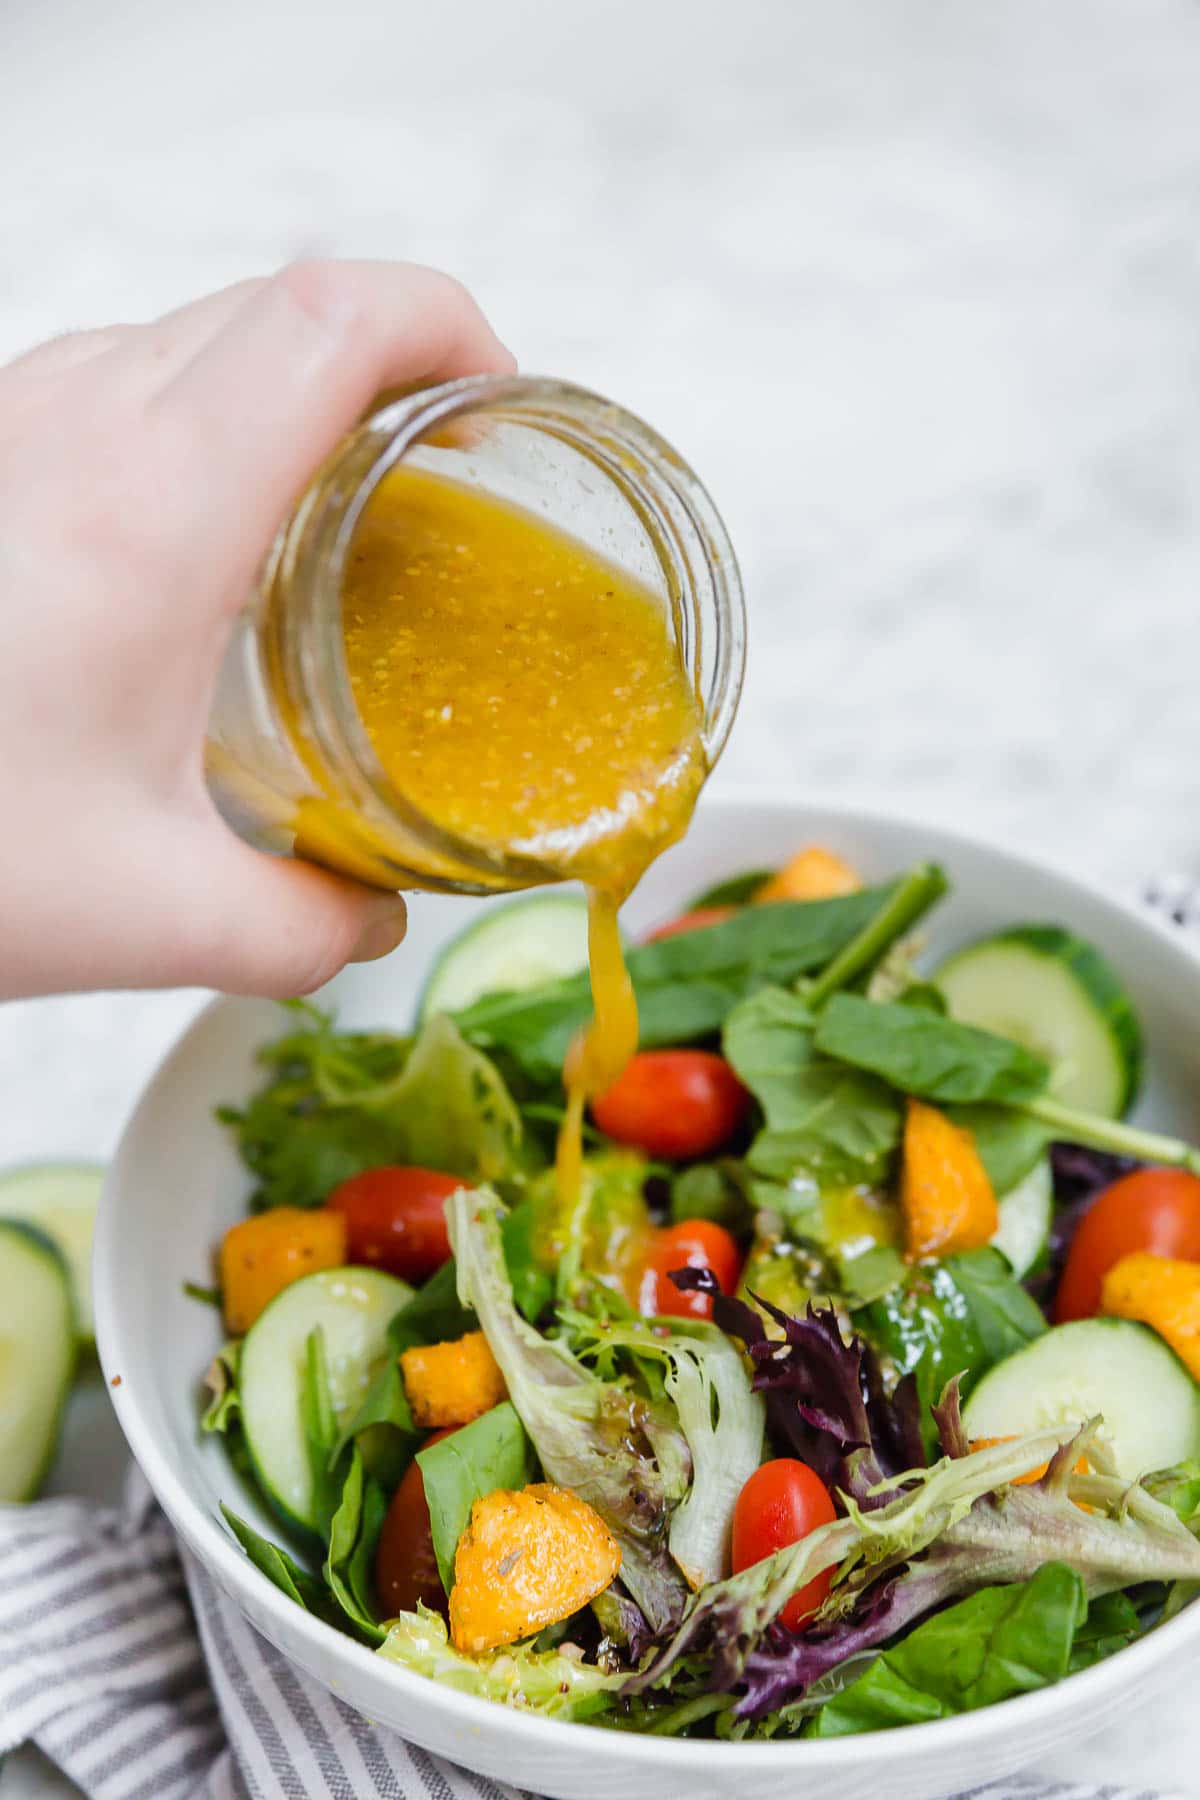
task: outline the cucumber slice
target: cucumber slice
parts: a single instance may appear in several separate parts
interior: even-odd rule
[[[1082,1423],[1095,1415],[1103,1416],[1103,1432],[1123,1476],[1132,1479],[1200,1455],[1200,1389],[1174,1353],[1144,1325],[1100,1317],[1057,1326],[991,1370],[977,1385],[964,1410],[964,1423],[969,1439],[1017,1436],[1049,1425]]]
[[[244,1338],[239,1368],[241,1415],[247,1447],[262,1490],[286,1522],[308,1534],[318,1531],[313,1475],[302,1423],[301,1408],[307,1339],[316,1326],[323,1330],[332,1402],[341,1428],[360,1404],[376,1371],[388,1353],[387,1328],[393,1317],[414,1295],[408,1284],[374,1268],[348,1267],[315,1273],[289,1285],[267,1307]]]
[[[1066,1105],[1114,1118],[1122,1116],[1135,1096],[1141,1075],[1142,1037],[1136,1013],[1110,965],[1094,947],[1055,925],[1033,925],[1013,928],[961,950],[944,963],[935,977],[952,1017],[1001,1035],[1041,1054],[1052,1066],[1051,1092]]]
[[[990,1242],[1009,1260],[1014,1277],[1019,1279],[1026,1275],[1040,1259],[1048,1242],[1053,1212],[1053,1174],[1048,1156],[1043,1156],[1017,1185],[998,1198],[999,1225]]]
[[[91,1257],[95,1218],[105,1172],[101,1166],[82,1164],[29,1165],[0,1173],[0,1216],[27,1221],[36,1226],[50,1238],[64,1258],[72,1283],[76,1316],[81,1344],[91,1347],[93,1340]]]
[[[64,1260],[49,1237],[22,1221],[0,1220],[0,1502],[26,1501],[35,1496],[55,1455],[63,1409],[76,1363],[76,1325],[69,1274]]]
[[[424,1022],[432,1013],[460,1011],[485,994],[522,991],[545,981],[576,973],[588,963],[587,902],[578,895],[557,894],[537,896],[490,909],[444,949],[429,977],[419,1005],[419,1022]]]

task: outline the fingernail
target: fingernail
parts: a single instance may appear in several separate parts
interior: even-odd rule
[[[402,942],[406,933],[407,913],[404,901],[398,896],[389,895],[371,904],[364,927],[350,959],[354,962],[364,962],[378,959],[388,954]]]

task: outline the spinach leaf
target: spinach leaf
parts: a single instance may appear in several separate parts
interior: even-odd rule
[[[1081,1577],[1062,1563],[1049,1563],[1028,1580],[1011,1586],[985,1588],[917,1627],[907,1638],[881,1655],[868,1670],[822,1707],[809,1729],[810,1736],[833,1737],[950,1717],[1053,1684],[1068,1674],[1075,1639],[1088,1613]]]
[[[685,1043],[716,1033],[734,1004],[765,983],[785,983],[825,965],[862,930],[886,904],[894,889],[885,887],[827,901],[779,903],[760,908],[747,907],[722,923],[634,948],[627,962],[638,1000],[641,1047]],[[520,992],[486,996],[455,1016],[460,1030],[472,1043],[509,1054],[533,1079],[557,1083],[570,1040],[592,1013],[589,979],[585,972]]]
[[[463,1428],[419,1451],[416,1459],[421,1469],[439,1572],[447,1594],[453,1585],[455,1552],[475,1501],[499,1489],[520,1490],[535,1477],[532,1447],[514,1407],[506,1400]]]
[[[221,1511],[231,1531],[253,1564],[278,1588],[297,1604],[321,1617],[328,1617],[329,1609],[325,1588],[319,1579],[301,1567],[289,1553],[259,1534],[222,1502]]]
[[[234,1130],[242,1159],[259,1181],[251,1203],[256,1209],[284,1204],[307,1207],[321,1204],[333,1188],[355,1174],[391,1163],[412,1163],[446,1170],[472,1181],[505,1177],[524,1166],[525,1148],[521,1117],[498,1070],[482,1052],[465,1041],[445,1016],[431,1018],[415,1042],[386,1034],[340,1033],[329,1016],[306,1008],[304,1026],[265,1048],[259,1056],[271,1072],[268,1082],[243,1110],[222,1107],[217,1116]]]
[[[397,1354],[414,1346],[455,1340],[479,1328],[475,1313],[461,1304],[458,1298],[455,1262],[452,1258],[436,1271],[391,1320],[388,1329],[389,1344]]]
[[[357,1411],[350,1417],[330,1455],[329,1466],[332,1471],[348,1444],[357,1444],[367,1470],[391,1489],[399,1481],[423,1435],[414,1424],[396,1357],[389,1356],[377,1371]]]
[[[350,1460],[341,1496],[330,1525],[329,1546],[324,1568],[325,1579],[339,1609],[355,1634],[371,1644],[381,1644],[387,1635],[375,1619],[370,1587],[370,1567],[388,1506],[381,1485],[365,1476],[361,1454],[356,1447]]]
[[[869,1183],[882,1180],[901,1137],[902,1115],[897,1097],[876,1077],[819,1056],[814,1047],[812,1018],[803,1000],[777,987],[765,987],[736,1007],[726,1021],[723,1037],[724,1055],[763,1108],[766,1123],[749,1150],[747,1162],[755,1172],[786,1182],[800,1169],[826,1180]]]
[[[770,869],[758,869],[749,871],[713,884],[700,892],[681,911],[687,913],[725,906],[739,906],[749,903],[757,892],[776,872]]]
[[[988,1247],[908,1270],[901,1284],[855,1315],[855,1323],[879,1351],[892,1360],[899,1375],[915,1374],[923,1435],[930,1451],[937,1446],[931,1411],[947,1381],[961,1374],[964,1399],[986,1371],[1047,1330],[1040,1309],[1013,1276],[1002,1253]]]
[[[334,1470],[339,1437],[337,1419],[330,1386],[324,1332],[320,1326],[315,1326],[306,1340],[300,1399],[301,1422],[313,1480],[313,1507],[321,1534],[326,1535],[340,1496],[340,1483]]]
[[[694,1164],[673,1174],[670,1184],[669,1210],[673,1223],[705,1218],[722,1225],[739,1236],[753,1228],[754,1210],[749,1190],[750,1186],[741,1167],[734,1159],[722,1159],[715,1162]]]
[[[907,1266],[897,1250],[888,1245],[878,1244],[852,1255],[838,1258],[839,1285],[844,1304],[851,1310],[857,1310],[884,1298],[903,1283]]]
[[[995,1193],[1004,1196],[1027,1175],[1045,1150],[1053,1134],[1048,1127],[1035,1118],[1010,1107],[985,1103],[948,1108],[949,1115],[956,1123],[970,1131]]]
[[[831,998],[817,1022],[815,1042],[818,1050],[842,1062],[875,1073],[901,1092],[943,1102],[1025,1102],[1041,1095],[1049,1080],[1050,1068],[1042,1059],[1015,1043],[942,1016],[923,1007],[873,1002],[856,995],[838,994]]]
[[[1089,1606],[1086,1621],[1077,1631],[1070,1660],[1069,1672],[1075,1673],[1107,1658],[1136,1639],[1141,1633],[1142,1623],[1136,1607],[1124,1593],[1115,1592],[1093,1600]]]

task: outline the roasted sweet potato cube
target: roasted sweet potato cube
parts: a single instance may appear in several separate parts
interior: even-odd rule
[[[342,1266],[346,1258],[346,1228],[340,1215],[327,1210],[278,1207],[239,1222],[225,1233],[220,1252],[219,1265],[223,1310],[227,1329],[236,1336],[246,1332],[276,1295],[295,1280],[318,1271]]]
[[[452,1641],[463,1653],[477,1655],[519,1640],[574,1613],[608,1586],[620,1568],[621,1552],[609,1530],[592,1507],[567,1490],[543,1482],[518,1491],[498,1490],[474,1502],[469,1525],[458,1544],[449,1610]]]
[[[423,1428],[436,1429],[467,1424],[503,1400],[507,1392],[504,1379],[483,1333],[476,1331],[456,1340],[412,1348],[402,1353],[399,1360],[406,1392],[415,1423]]]

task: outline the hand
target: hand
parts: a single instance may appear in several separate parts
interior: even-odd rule
[[[0,369],[0,846],[0,997],[99,987],[199,984],[275,996],[309,991],[350,961],[384,954],[404,936],[404,903],[309,866],[268,857],[241,844],[215,811],[202,774],[205,727],[224,644],[277,528],[317,467],[381,389],[409,382],[512,369],[512,361],[469,296],[448,278],[412,265],[309,262],[224,290],[153,322],[65,336]]]

